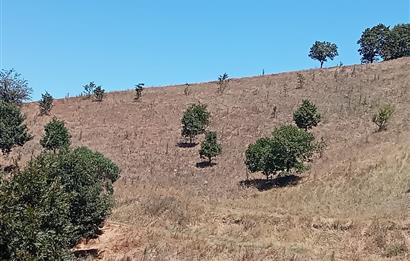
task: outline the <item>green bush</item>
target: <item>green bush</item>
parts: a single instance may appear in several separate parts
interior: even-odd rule
[[[382,131],[387,129],[387,124],[389,120],[392,116],[394,112],[394,108],[392,105],[388,104],[379,108],[378,112],[373,115],[372,121],[377,125],[378,129],[378,131]]]
[[[204,157],[208,158],[209,165],[210,163],[211,165],[212,158],[217,156],[218,155],[222,152],[222,148],[220,144],[219,143],[218,145],[216,132],[207,132],[205,136],[205,140],[201,143],[201,148],[199,152],[200,156],[200,157]]]
[[[119,168],[112,162],[101,154],[83,147],[81,148],[63,150],[56,153],[45,152],[30,162],[25,170],[9,179],[0,180],[0,260],[66,260],[70,258],[68,249],[76,244],[80,238],[89,238],[95,236],[103,222],[109,214],[113,204],[113,188],[112,183],[119,178]]]
[[[210,115],[207,109],[206,105],[200,104],[193,104],[185,111],[183,116],[181,120],[182,128],[181,135],[186,138],[190,138],[189,139],[190,144],[192,144],[196,136],[205,132],[206,128],[209,123],[209,117]]]
[[[86,98],[91,98],[91,96],[94,92],[94,91],[97,87],[97,85],[93,82],[91,82],[83,86],[84,90],[84,92],[83,92]]]
[[[302,105],[294,112],[293,117],[293,118],[295,122],[298,127],[306,130],[311,129],[313,127],[317,126],[321,119],[321,115],[320,114],[317,110],[317,108],[313,103],[308,100],[303,100]]]
[[[310,133],[304,131],[294,126],[286,125],[274,130],[271,138],[262,138],[256,141],[256,143],[249,145],[245,153],[245,163],[249,171],[254,172],[260,171],[268,178],[272,175],[283,173],[288,173],[293,170],[300,171],[305,168],[304,163],[307,160],[311,158],[316,148],[314,141],[314,136]]]
[[[24,123],[25,118],[18,107],[16,105],[2,101],[0,99],[0,148],[3,154],[9,154],[14,146],[22,146],[28,141],[33,137],[28,133],[27,127]]]
[[[54,117],[45,127],[45,133],[40,141],[40,145],[47,150],[51,150],[56,151],[57,149],[68,148],[70,144],[70,140],[71,136],[68,130],[65,126],[65,122]]]
[[[144,88],[142,87],[144,87],[144,83],[140,83],[136,85],[135,86],[135,96],[134,100],[136,101],[140,99],[142,96],[142,92]]]
[[[44,93],[46,94],[42,94],[42,99],[39,101],[40,115],[49,115],[50,112],[53,106],[53,100],[54,100],[52,96],[47,92]]]
[[[219,75],[218,80],[218,88],[217,92],[220,94],[222,94],[228,86],[230,80],[228,74],[226,73],[222,74],[224,75]]]
[[[100,86],[98,86],[93,90],[95,101],[101,102],[102,101],[105,94],[105,90]]]

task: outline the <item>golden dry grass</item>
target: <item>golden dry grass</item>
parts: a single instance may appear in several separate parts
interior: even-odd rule
[[[134,103],[132,91],[110,93],[101,104],[78,97],[56,101],[52,114],[66,121],[73,136],[73,145],[85,145],[101,152],[115,161],[122,168],[122,177],[115,185],[116,206],[101,238],[81,247],[95,247],[101,249],[101,258],[108,260],[385,260],[410,260],[410,100],[410,58],[371,65],[360,65],[298,72],[305,77],[305,85],[299,89],[297,72],[232,80],[223,94],[218,94],[216,82],[191,85],[191,95],[184,95],[184,86],[145,89],[140,101]],[[292,121],[292,113],[306,97],[314,102],[322,113],[323,122],[313,131],[317,139],[323,137],[327,144],[323,157],[315,159],[298,184],[264,191],[238,186],[245,179],[244,152],[248,144],[265,135],[269,135],[274,127]],[[180,141],[180,119],[185,108],[194,101],[207,104],[212,116],[210,128],[218,133],[224,150],[212,168],[196,168],[199,161],[198,148],[181,148],[175,145]],[[51,118],[38,116],[37,104],[31,103],[24,108],[30,130],[36,138],[20,150],[25,160],[40,151],[39,139],[44,125]],[[382,103],[392,103],[397,109],[386,132],[375,133],[376,128],[371,121],[371,116]],[[272,113],[276,105],[277,109],[276,118]],[[249,178],[263,178],[252,174]]]

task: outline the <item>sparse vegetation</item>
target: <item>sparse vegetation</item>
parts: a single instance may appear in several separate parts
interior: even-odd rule
[[[193,144],[195,137],[200,134],[204,133],[209,123],[209,118],[210,114],[207,110],[207,106],[202,104],[193,104],[185,111],[183,116],[181,120],[182,128],[182,136],[189,139],[189,144]]]
[[[227,73],[224,73],[218,77],[218,88],[217,92],[220,94],[224,93],[224,92],[228,86],[230,81],[229,77]]]
[[[98,86],[93,90],[95,101],[100,102],[102,101],[104,97],[105,91],[101,86]]]
[[[0,148],[3,154],[8,155],[12,151],[13,147],[18,146],[22,146],[33,137],[28,132],[26,124],[24,123],[25,119],[24,115],[21,113],[20,109],[16,105],[2,101],[0,99]]]
[[[84,94],[86,98],[91,98],[91,96],[94,92],[94,91],[97,87],[97,85],[93,82],[91,82],[83,86],[84,90]]]
[[[208,163],[210,166],[212,162],[212,158],[213,158],[217,156],[222,152],[222,148],[220,144],[217,141],[217,136],[216,132],[209,131],[211,132],[207,132],[205,136],[205,140],[201,143],[201,148],[199,152],[200,158],[204,157],[208,159]]]
[[[256,143],[249,145],[245,153],[246,158],[245,163],[249,171],[254,172],[261,172],[268,178],[273,175],[284,173],[288,173],[292,170],[301,171],[305,169],[304,161],[308,160],[313,154],[315,150],[314,138],[312,134],[290,125],[286,125],[274,130],[270,138],[262,138],[257,140]]]
[[[54,100],[52,96],[47,92],[45,92],[42,96],[41,100],[39,101],[40,115],[49,115],[50,112],[53,106],[53,100]]]
[[[30,100],[31,96],[32,90],[28,85],[27,81],[21,77],[21,74],[17,73],[14,69],[8,70],[4,69],[0,71],[0,100],[5,102],[12,103],[17,105],[21,105],[25,101]]]
[[[71,136],[68,130],[65,126],[65,125],[64,121],[60,120],[58,120],[55,116],[45,127],[44,129],[45,133],[40,141],[41,146],[45,149],[47,150],[51,150],[55,152],[57,150],[67,148],[70,146],[70,140]]]
[[[190,86],[190,84],[186,83],[185,86],[184,91],[184,95],[189,96],[192,92]]]
[[[386,104],[379,108],[378,112],[373,115],[372,121],[377,125],[378,129],[378,131],[382,131],[387,129],[387,125],[389,120],[392,116],[395,110],[393,106],[389,104]]]
[[[332,60],[337,56],[338,56],[337,46],[336,44],[324,41],[323,42],[317,41],[313,44],[313,45],[310,50],[309,57],[320,62],[320,68],[322,68],[324,63],[325,62],[329,59]]]
[[[140,83],[136,85],[135,86],[135,96],[134,100],[137,101],[142,97],[142,93],[144,88],[144,83]]]
[[[297,73],[297,85],[296,89],[302,89],[304,87],[305,83],[305,76],[304,78],[303,74],[299,73]]]
[[[306,131],[311,128],[317,126],[321,119],[321,116],[317,109],[317,108],[313,103],[308,100],[303,100],[302,105],[294,112],[293,117],[293,118],[295,122],[298,127],[303,129]]]

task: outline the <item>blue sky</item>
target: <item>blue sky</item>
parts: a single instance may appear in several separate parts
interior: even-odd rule
[[[46,90],[56,97],[72,96],[80,93],[83,85],[90,81],[94,81],[108,90],[119,90],[131,88],[140,81],[149,86],[155,86],[215,80],[219,74],[226,72],[232,77],[259,75],[264,68],[266,73],[271,73],[317,67],[318,63],[307,57],[310,46],[316,40],[324,40],[336,43],[339,48],[339,57],[324,66],[330,66],[342,62],[346,65],[360,62],[356,43],[363,29],[381,23],[388,25],[410,22],[410,0],[346,0],[342,1],[316,0],[283,0],[279,1],[257,0],[208,0],[204,1],[180,0],[136,0],[132,1],[84,0],[59,1],[51,0],[1,0],[0,66],[3,70],[13,68],[20,72],[34,90],[33,99],[37,99]]]

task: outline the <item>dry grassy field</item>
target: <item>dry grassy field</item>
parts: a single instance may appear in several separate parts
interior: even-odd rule
[[[100,103],[78,97],[56,100],[51,116],[39,117],[37,104],[31,103],[24,106],[29,128],[36,138],[13,154],[22,153],[23,161],[40,151],[39,141],[45,124],[54,116],[64,120],[71,132],[74,146],[85,145],[103,153],[122,168],[122,177],[115,185],[116,206],[100,238],[82,245],[78,248],[98,248],[102,260],[114,260],[410,260],[410,58],[376,64],[348,66],[269,75],[231,80],[224,94],[218,94],[216,82],[193,84],[189,87],[191,94],[184,95],[184,85],[145,89],[140,102],[133,101],[134,91],[112,92]],[[248,177],[243,157],[248,145],[260,137],[269,135],[275,126],[292,122],[292,114],[303,99],[309,99],[317,105],[324,120],[312,131],[317,139],[323,138],[328,146],[321,157],[317,156],[310,164],[310,169],[298,178],[291,180],[278,179],[269,187],[261,187],[257,180],[265,178],[260,174],[249,174],[249,179],[256,179],[248,188],[240,185]],[[210,130],[216,131],[224,149],[213,167],[200,168],[199,146],[186,148],[177,145],[180,141],[180,120],[184,111],[191,103],[206,103],[211,114]],[[381,104],[392,103],[396,109],[387,131],[377,133],[371,117]],[[298,73],[304,76],[304,86],[297,86]]]

